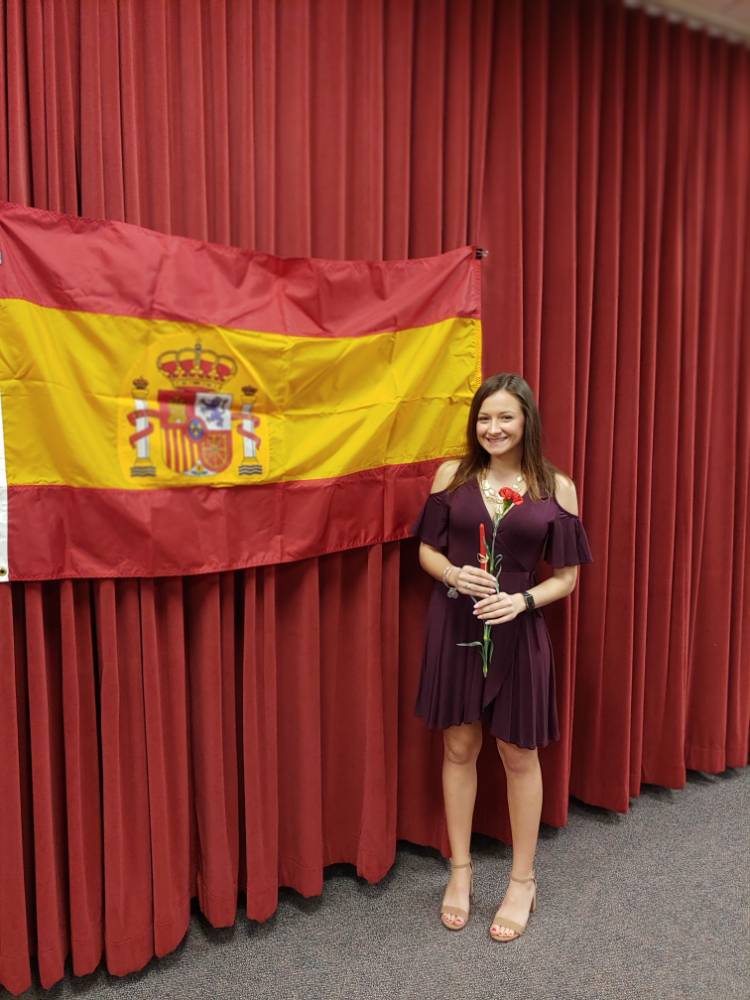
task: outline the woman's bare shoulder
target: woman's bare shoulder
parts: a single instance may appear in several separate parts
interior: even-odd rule
[[[578,516],[578,504],[576,488],[574,482],[567,476],[562,473],[558,472],[555,475],[555,498],[562,508],[574,515]]]
[[[456,459],[452,459],[444,462],[439,466],[435,475],[431,489],[431,493],[439,492],[447,488],[454,476],[460,464],[460,460]]]

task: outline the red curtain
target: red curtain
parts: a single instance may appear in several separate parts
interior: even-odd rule
[[[595,557],[572,598],[545,610],[555,643],[562,740],[542,752],[546,823],[566,823],[568,794],[623,812],[644,781],[680,788],[688,767],[716,772],[748,762],[750,616],[742,572],[748,560],[748,345],[750,341],[750,51],[615,4],[566,0],[364,0],[148,0],[6,0],[1,5],[0,194],[13,201],[288,255],[352,258],[424,256],[476,241],[491,249],[484,266],[485,371],[521,370],[539,394],[549,456],[575,477]],[[439,784],[440,741],[412,718],[428,585],[410,541],[285,566],[200,578],[0,584],[0,983],[15,992],[28,987],[33,954],[45,987],[60,979],[67,954],[76,973],[88,972],[105,956],[110,971],[123,974],[174,948],[187,928],[191,896],[216,925],[234,921],[238,891],[245,891],[249,916],[263,920],[275,907],[279,884],[320,893],[324,865],[346,860],[373,881],[388,871],[398,837],[446,849]],[[490,746],[483,756],[476,829],[510,840],[502,771]]]

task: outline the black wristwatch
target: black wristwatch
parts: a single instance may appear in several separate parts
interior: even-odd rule
[[[535,610],[535,604],[533,596],[528,591],[524,591],[522,595],[526,604],[527,611],[531,611]]]

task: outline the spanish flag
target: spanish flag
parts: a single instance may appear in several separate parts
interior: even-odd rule
[[[429,259],[381,262],[288,259],[162,234],[118,222],[87,220],[0,203],[0,580],[193,574],[290,561],[406,537],[425,497],[437,460],[462,453],[469,402],[481,379],[480,263],[470,246]]]

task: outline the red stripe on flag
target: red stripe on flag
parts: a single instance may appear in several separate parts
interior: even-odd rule
[[[144,228],[114,221],[96,221],[0,202],[0,229],[4,258],[0,276],[0,297],[19,298],[58,309],[202,323],[230,328],[322,337],[359,336],[377,332],[425,326],[452,317],[480,317],[480,265],[471,246],[433,257],[402,261],[339,261],[308,258],[282,258],[155,232]]]
[[[196,574],[292,561],[408,537],[427,496],[438,460],[401,466],[389,466],[334,479],[222,488],[205,487],[138,490],[87,489],[62,486],[10,486],[8,491],[10,578],[24,580],[90,577],[146,577]],[[214,517],[229,529],[212,532],[209,525]]]

